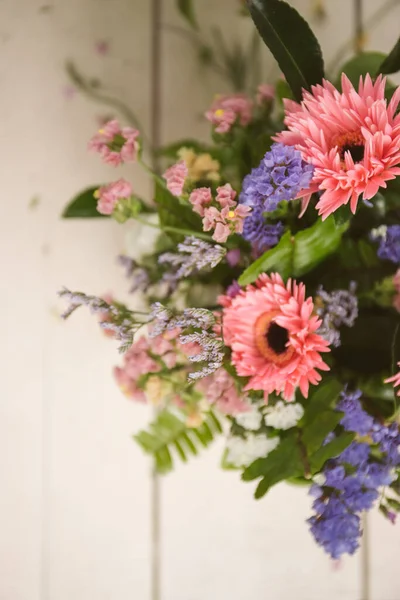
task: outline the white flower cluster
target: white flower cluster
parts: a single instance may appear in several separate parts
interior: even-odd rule
[[[263,416],[259,410],[257,406],[252,405],[248,411],[240,413],[235,416],[236,423],[245,429],[251,431],[257,431],[261,426],[263,420]]]
[[[286,430],[295,426],[302,417],[304,413],[304,410],[302,405],[298,403],[287,403],[282,401],[278,401],[277,404],[271,407],[267,408],[265,416],[266,425],[277,429]]]
[[[228,438],[226,447],[228,451],[227,456],[227,462],[236,467],[245,467],[249,465],[258,458],[265,458],[279,443],[279,437],[269,438],[264,434],[260,435],[249,434],[246,438],[235,436]]]

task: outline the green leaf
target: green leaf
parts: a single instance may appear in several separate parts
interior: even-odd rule
[[[308,24],[293,7],[281,0],[248,0],[250,14],[263,40],[277,61],[297,100],[302,100],[302,89],[310,89],[311,85],[321,83],[324,76],[324,65],[320,46]]]
[[[254,462],[243,472],[242,477],[243,481],[250,481],[259,477],[262,477],[255,493],[255,498],[261,498],[272,486],[281,481],[293,477],[298,477],[304,473],[304,467],[302,459],[301,452],[295,433],[291,433],[265,458],[258,459]]]
[[[295,277],[303,275],[314,268],[337,250],[340,245],[343,233],[348,229],[348,224],[344,224],[339,227],[335,226],[334,218],[330,217],[324,221],[319,220],[311,227],[298,233],[295,237],[293,263],[293,269],[292,273]]]
[[[330,377],[324,380],[318,387],[313,389],[310,395],[308,402],[305,407],[305,411],[300,424],[305,427],[314,422],[319,417],[320,413],[325,411],[332,407],[332,406],[336,401],[342,389],[342,386],[337,379]]]
[[[380,52],[365,52],[358,54],[343,65],[341,72],[345,73],[353,85],[358,89],[359,80],[360,76],[365,77],[368,73],[372,75],[379,72],[379,70],[386,55]],[[341,83],[338,80],[338,85]]]
[[[350,203],[346,204],[348,205],[344,205],[335,210],[334,214],[333,212],[333,216],[336,226],[340,226],[346,223],[352,218],[353,214],[351,211],[350,207]]]
[[[177,5],[178,9],[181,14],[194,29],[198,29],[198,25],[195,13],[193,4],[193,0],[177,0]]]
[[[200,216],[193,211],[191,206],[182,203],[178,198],[173,195],[165,188],[156,183],[156,194],[155,199],[158,209],[160,223],[162,227],[168,226],[182,229],[186,229],[199,232],[202,232],[202,222]],[[176,241],[181,241],[183,236],[179,234],[166,232],[170,238]]]
[[[345,432],[336,437],[330,442],[317,450],[310,456],[309,461],[312,474],[320,471],[327,460],[338,456],[350,445],[356,435],[351,432]]]
[[[62,218],[102,218],[109,216],[101,214],[97,211],[97,199],[93,196],[100,186],[97,186],[86,189],[78,194],[65,208],[62,214]]]
[[[332,410],[326,410],[318,414],[318,417],[303,429],[302,440],[306,448],[307,454],[311,455],[320,449],[327,435],[332,432],[339,423],[343,416],[343,413]]]
[[[239,280],[239,285],[246,285],[253,282],[261,273],[275,271],[279,272],[284,279],[290,276],[298,277],[303,275],[314,268],[326,258],[337,250],[340,244],[342,237],[348,226],[347,224],[337,227],[332,216],[325,221],[318,220],[313,226],[300,232],[293,236],[288,232],[282,237],[277,246],[265,253],[243,272]]]
[[[254,282],[260,274],[266,272],[277,271],[285,278],[291,274],[291,268],[293,252],[293,239],[289,231],[282,236],[282,237],[277,245],[273,248],[265,253],[254,262],[243,272],[238,281],[241,286]]]
[[[383,61],[379,66],[376,73],[388,74],[397,73],[400,69],[400,36],[395,45],[387,57]]]
[[[187,462],[188,458],[188,454],[197,455],[199,442],[202,447],[208,447],[222,430],[221,424],[213,412],[209,412],[201,425],[197,428],[189,428],[183,420],[175,414],[166,409],[161,411],[151,425],[148,431],[142,431],[133,437],[146,453],[150,454],[154,457],[156,470],[159,474],[165,474],[173,469],[174,461],[174,452],[182,461]]]

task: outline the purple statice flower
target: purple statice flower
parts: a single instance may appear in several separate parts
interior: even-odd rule
[[[379,444],[379,448],[386,456],[386,462],[395,467],[396,466],[400,465],[400,436],[399,427],[396,423],[392,423],[388,426],[375,423],[373,427],[372,436],[373,441]]]
[[[314,167],[302,160],[301,154],[294,147],[275,142],[265,155],[259,166],[255,168],[244,178],[240,198],[240,203],[269,212],[274,211],[282,200],[294,200],[300,191],[309,188],[313,175]]]
[[[314,502],[313,507],[318,513],[308,520],[311,531],[317,543],[322,546],[327,553],[334,559],[339,559],[343,553],[353,554],[359,546],[359,541],[361,534],[360,517],[348,511],[346,507],[340,499],[333,496],[327,498],[325,502],[318,499]]]
[[[244,239],[251,243],[256,253],[260,255],[268,249],[276,245],[279,241],[285,228],[281,222],[274,224],[267,224],[263,215],[263,210],[259,207],[255,207],[250,214],[245,220],[242,235]]]
[[[124,352],[132,345],[135,333],[145,324],[148,322],[147,316],[128,309],[122,304],[118,303],[109,303],[97,296],[90,296],[80,292],[72,292],[65,287],[57,294],[61,297],[69,301],[70,305],[67,309],[61,316],[66,320],[79,306],[87,306],[92,313],[98,314],[101,318],[99,323],[102,328],[108,331],[112,331],[116,339],[120,341],[119,351]]]
[[[225,293],[225,295],[231,298],[233,298],[237,296],[240,292],[242,288],[236,280],[235,280],[226,288]]]
[[[209,270],[213,268],[222,260],[227,251],[221,246],[216,244],[210,244],[193,236],[185,238],[184,242],[178,244],[178,253],[168,252],[160,255],[158,260],[159,264],[172,266],[174,272],[167,274],[177,281],[188,277],[203,270]]]
[[[337,409],[345,413],[340,423],[345,430],[357,433],[360,435],[366,435],[371,431],[373,424],[373,419],[362,407],[360,400],[362,393],[360,390],[355,390],[354,392],[350,392],[346,389],[341,392],[341,398],[337,405]]]
[[[352,554],[358,546],[361,535],[359,512],[370,510],[380,495],[380,488],[390,485],[393,480],[392,471],[398,460],[399,428],[395,423],[388,427],[379,425],[363,410],[360,401],[361,394],[359,390],[349,393],[346,389],[343,393],[337,408],[345,413],[341,423],[346,430],[363,435],[370,434],[374,442],[379,444],[383,455],[379,462],[372,454],[370,444],[363,442],[353,441],[338,457],[330,460],[325,465],[323,471],[323,482],[321,486],[313,485],[310,494],[315,498],[313,506],[316,513],[309,521],[312,532],[316,540],[334,559],[345,553]],[[388,509],[383,507],[383,513],[389,513]]]
[[[179,339],[182,344],[197,344],[201,348],[201,352],[188,357],[191,362],[205,362],[204,366],[199,370],[189,374],[188,377],[190,381],[205,377],[211,374],[221,367],[224,359],[224,345],[222,339],[213,331],[216,321],[214,314],[210,310],[199,308],[187,308],[183,312],[175,314],[168,308],[164,307],[161,303],[157,302],[152,305],[152,311],[151,315],[154,321],[150,336],[154,337],[168,330],[180,329],[181,333]]]
[[[369,455],[370,451],[370,447],[367,443],[352,442],[340,455],[342,463],[347,463],[353,466],[356,466],[368,460]]]
[[[317,291],[316,312],[323,321],[318,331],[321,336],[328,341],[331,346],[339,347],[341,342],[339,328],[343,325],[348,327],[352,327],[358,315],[358,299],[355,293],[356,285],[352,282],[348,290],[335,290],[329,293],[320,286]]]
[[[139,265],[135,260],[125,255],[119,255],[118,258],[118,262],[125,268],[126,272],[126,277],[132,281],[132,284],[129,291],[131,293],[138,291],[146,292],[151,284],[150,278],[147,270]]]
[[[373,241],[379,241],[379,247],[377,253],[379,258],[383,260],[389,260],[396,264],[400,264],[400,225],[392,225],[388,226],[382,225],[371,232],[370,236]]]

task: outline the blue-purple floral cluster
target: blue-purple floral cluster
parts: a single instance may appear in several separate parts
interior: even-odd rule
[[[322,473],[324,481],[321,485],[314,485],[310,492],[315,498],[313,505],[316,514],[309,519],[311,531],[317,542],[336,560],[344,553],[353,554],[358,547],[362,533],[360,513],[371,509],[380,496],[380,489],[391,484],[394,478],[394,468],[400,464],[400,436],[398,424],[394,423],[389,426],[379,424],[363,409],[360,401],[361,391],[352,392],[344,391],[336,408],[344,413],[341,424],[346,431],[353,432],[360,437],[370,435],[378,447],[380,455],[377,457],[370,443],[355,440],[336,458],[327,462]]]

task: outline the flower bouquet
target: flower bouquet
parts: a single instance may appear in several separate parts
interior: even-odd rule
[[[363,53],[342,66],[340,78],[325,79],[321,50],[310,28],[297,11],[281,0],[248,0],[249,11],[259,33],[277,61],[284,77],[274,85],[261,84],[254,98],[244,95],[218,96],[204,116],[212,123],[212,144],[189,140],[160,149],[161,156],[171,164],[162,177],[144,162],[139,131],[111,121],[91,139],[90,148],[100,154],[105,163],[115,166],[132,161],[140,162],[154,180],[154,202],[148,204],[134,194],[131,184],[123,179],[79,195],[65,210],[65,217],[109,215],[121,223],[131,218],[160,231],[153,249],[141,257],[120,256],[134,291],[144,294],[149,310],[138,311],[110,297],[101,298],[63,289],[59,294],[70,302],[65,317],[84,304],[97,314],[102,329],[121,343],[122,363],[114,369],[117,384],[128,398],[157,406],[153,423],[134,437],[144,450],[153,456],[158,473],[171,471],[174,459],[186,460],[222,434],[227,438],[221,466],[240,471],[243,481],[257,481],[256,499],[281,481],[310,485],[311,500],[309,526],[316,541],[335,559],[358,548],[361,534],[360,513],[376,506],[393,523],[400,508],[400,452],[399,414],[394,387],[400,383],[396,365],[400,359],[400,274],[400,115],[398,109],[400,90],[383,77],[400,69],[400,43],[383,59],[375,53]]]

